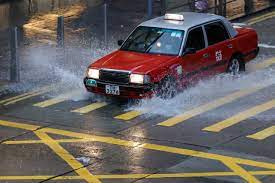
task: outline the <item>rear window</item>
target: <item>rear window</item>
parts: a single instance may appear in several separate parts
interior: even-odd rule
[[[216,23],[211,23],[207,25],[205,25],[205,28],[207,36],[208,42],[209,45],[213,45],[226,40],[229,39],[229,35],[228,32],[222,22],[214,22]]]
[[[197,50],[197,51],[202,49],[205,48],[205,41],[202,27],[197,27],[199,28],[196,28],[190,31],[188,35],[186,46],[186,48],[193,48]]]

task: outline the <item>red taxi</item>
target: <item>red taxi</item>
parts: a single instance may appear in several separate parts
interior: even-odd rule
[[[176,92],[193,82],[220,73],[227,72],[235,74],[245,70],[245,64],[257,56],[259,50],[258,45],[258,37],[256,31],[251,28],[240,26],[234,26],[226,19],[218,15],[186,12],[178,14],[170,14],[147,21],[139,25],[130,35],[125,41],[121,40],[117,42],[121,48],[91,64],[88,68],[84,83],[88,91],[109,96],[113,96],[131,98],[143,98],[155,95],[162,97],[170,97],[175,96]]]

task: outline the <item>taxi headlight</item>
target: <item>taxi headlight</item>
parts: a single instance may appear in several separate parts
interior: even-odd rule
[[[130,82],[133,83],[142,84],[146,84],[150,82],[150,76],[146,75],[136,74],[131,74],[130,77]]]
[[[90,69],[90,67],[87,71],[87,77],[95,79],[99,79],[99,70],[97,69]]]

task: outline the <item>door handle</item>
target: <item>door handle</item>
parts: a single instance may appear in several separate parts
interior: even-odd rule
[[[229,48],[233,48],[233,46],[234,45],[230,44],[226,46]]]
[[[203,58],[208,58],[209,56],[208,52],[207,54],[206,52],[204,55],[203,53]]]

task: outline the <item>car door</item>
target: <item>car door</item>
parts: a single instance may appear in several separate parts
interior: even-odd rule
[[[233,45],[228,32],[226,28],[222,22],[220,21],[214,21],[216,22],[209,23],[205,25],[204,24],[205,35],[206,33],[208,47],[206,48],[206,52],[208,55],[208,62],[207,60],[208,65],[207,69],[209,74],[213,75],[214,74],[221,73],[226,71],[229,60],[230,60],[233,53]]]
[[[206,52],[205,47],[206,49],[206,43],[204,31],[202,26],[198,26],[198,27],[191,28],[188,32],[187,37],[185,44],[184,51],[184,55],[182,58],[182,67],[184,72],[184,76],[185,82],[195,81],[199,79],[203,74],[202,70],[206,65],[206,59],[208,59],[206,56]],[[190,52],[190,48],[194,50],[194,53],[188,53],[188,49]]]

